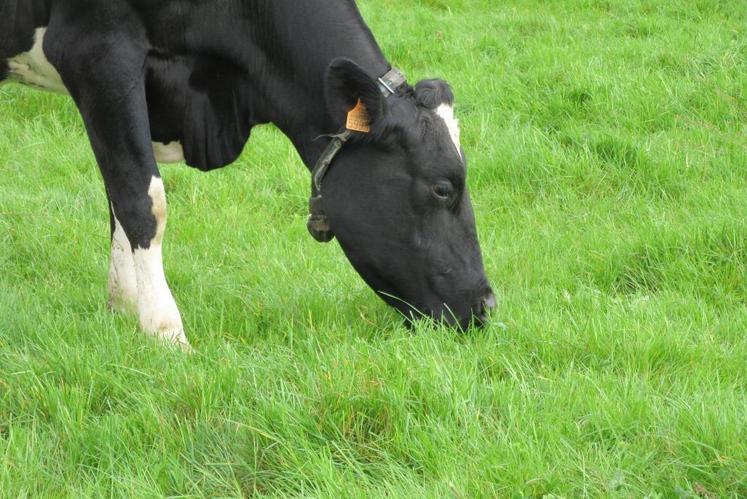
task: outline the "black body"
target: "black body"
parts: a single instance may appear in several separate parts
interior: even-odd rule
[[[409,318],[422,313],[463,326],[482,320],[494,301],[483,268],[466,181],[466,166],[434,109],[454,102],[447,83],[434,80],[403,88],[387,99],[378,90],[375,80],[392,69],[351,0],[0,0],[0,81],[8,74],[7,60],[31,48],[37,27],[47,27],[43,49],[79,108],[104,179],[111,208],[115,210],[133,249],[149,247],[158,230],[148,189],[150,179],[159,176],[151,142],[181,141],[187,165],[206,171],[228,165],[239,156],[254,126],[273,122],[291,141],[310,170],[330,141],[326,136],[342,131],[346,114],[360,98],[370,112],[371,134],[356,133],[340,152],[324,182],[324,208],[333,230],[354,267],[374,290]]]

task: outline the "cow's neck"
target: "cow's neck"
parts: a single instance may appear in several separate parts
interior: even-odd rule
[[[328,112],[324,92],[324,76],[331,62],[338,57],[345,57],[354,61],[374,78],[382,77],[391,67],[365,24],[353,2],[325,1],[276,1],[271,8],[276,19],[283,19],[272,32],[262,35],[253,41],[264,53],[266,66],[261,76],[253,81],[261,81],[262,93],[268,97],[269,105],[267,117],[290,138],[306,165],[311,168],[329,141],[318,138],[324,135],[338,132],[342,124],[334,122]]]

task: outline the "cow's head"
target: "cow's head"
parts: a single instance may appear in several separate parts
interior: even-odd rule
[[[459,129],[453,114],[453,95],[447,83],[436,80],[422,81],[414,88],[386,97],[377,82],[351,61],[339,58],[333,62],[327,73],[327,104],[331,115],[341,123],[360,99],[368,113],[370,133],[356,133],[338,154],[322,185],[323,205],[330,227],[353,266],[363,278],[386,302],[399,310],[409,319],[424,315],[465,328],[473,323],[483,323],[490,308],[495,307],[495,299],[484,271],[472,207],[466,183],[467,171],[465,158],[459,142]]]

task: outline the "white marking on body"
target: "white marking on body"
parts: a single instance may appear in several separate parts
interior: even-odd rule
[[[166,225],[167,209],[164,185],[162,179],[153,176],[148,193],[152,201],[152,213],[156,220],[156,234],[147,249],[136,248],[133,253],[134,266],[136,275],[138,295],[138,309],[141,326],[145,332],[155,335],[161,339],[179,344],[189,349],[189,343],[185,335],[180,314],[164,274],[162,254],[162,243]]]
[[[111,257],[109,275],[109,281],[110,307],[113,311],[129,313],[136,313],[138,309],[138,292],[136,276],[132,251],[130,243],[118,219],[114,217],[115,227],[111,243]]]
[[[50,64],[45,55],[43,49],[43,44],[46,28],[36,28],[34,39],[34,45],[29,51],[18,55],[8,60],[8,64],[10,71],[9,75],[11,80],[15,80],[21,83],[58,93],[68,95],[68,92],[60,76],[55,68]]]
[[[460,130],[458,121],[455,116],[454,109],[452,106],[445,104],[441,104],[435,111],[438,116],[444,121],[449,132],[449,134],[456,148],[457,153],[462,157],[462,151],[460,141]]]
[[[184,154],[182,146],[179,140],[166,144],[155,142],[152,143],[154,154],[157,162],[163,164],[176,163],[184,161]]]

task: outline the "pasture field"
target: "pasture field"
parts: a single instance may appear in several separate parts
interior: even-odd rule
[[[111,315],[107,310],[108,220],[104,191],[78,115],[69,99],[12,86],[0,87],[0,497],[316,496],[325,497],[747,497],[747,3],[743,0],[361,0],[361,8],[389,58],[414,80],[438,75],[455,87],[486,268],[501,301],[489,327],[463,335],[422,324],[412,333],[358,278],[336,245],[318,246],[305,231],[309,177],[287,140],[270,127],[257,130],[237,165],[208,175],[177,165],[162,168],[171,207],[165,250],[166,270],[196,354],[187,356],[144,339],[133,317]]]

